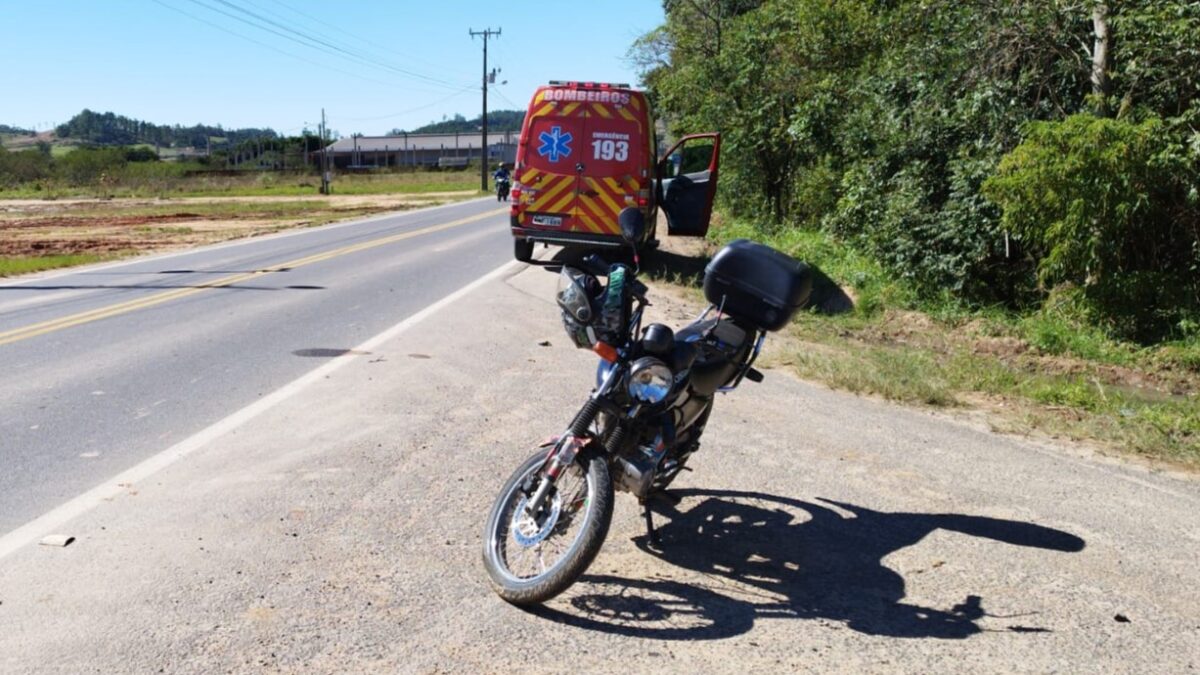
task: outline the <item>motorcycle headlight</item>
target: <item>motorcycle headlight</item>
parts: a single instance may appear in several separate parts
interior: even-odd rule
[[[673,374],[669,367],[660,360],[650,357],[644,357],[636,361],[633,365],[629,377],[628,392],[630,396],[637,400],[652,404],[660,402],[666,398],[672,387]]]

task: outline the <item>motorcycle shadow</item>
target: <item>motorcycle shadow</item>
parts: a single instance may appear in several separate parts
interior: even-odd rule
[[[825,499],[820,503],[750,492],[682,489],[671,493],[681,498],[679,504],[655,503],[661,547],[652,545],[644,535],[633,539],[640,549],[668,563],[705,575],[704,586],[667,579],[629,579],[606,575],[585,575],[562,600],[534,611],[542,617],[577,627],[630,636],[674,640],[721,639],[750,631],[756,618],[810,619],[838,623],[863,634],[907,638],[963,639],[983,631],[977,621],[987,615],[979,595],[967,594],[962,602],[946,610],[905,602],[905,579],[881,563],[887,555],[914,544],[939,528],[1013,545],[1076,553],[1086,546],[1083,539],[1059,530],[1023,522],[966,515],[884,512]],[[1048,632],[1045,628],[1011,624],[1010,632]]]

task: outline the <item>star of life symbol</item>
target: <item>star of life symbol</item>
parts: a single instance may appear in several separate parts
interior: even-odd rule
[[[539,135],[539,139],[542,143],[538,149],[538,155],[547,157],[550,162],[555,163],[562,157],[569,157],[571,153],[570,144],[574,136],[569,132],[563,133],[561,127],[555,126],[548,132],[543,132]]]

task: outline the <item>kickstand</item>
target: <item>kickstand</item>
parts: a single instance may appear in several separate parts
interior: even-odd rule
[[[646,526],[649,543],[656,548],[662,549],[662,543],[653,522],[652,513],[648,502],[643,502],[644,509],[643,513]]]

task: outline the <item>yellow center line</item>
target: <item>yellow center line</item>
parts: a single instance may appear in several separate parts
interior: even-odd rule
[[[441,224],[355,244],[283,263],[261,270],[231,276],[183,289],[178,289],[75,314],[7,331],[0,333],[0,345],[7,344],[110,317],[117,316],[196,294],[211,289],[225,287],[272,273],[288,270],[404,240],[414,237],[449,229],[503,213],[507,209],[497,209],[480,214]]]

